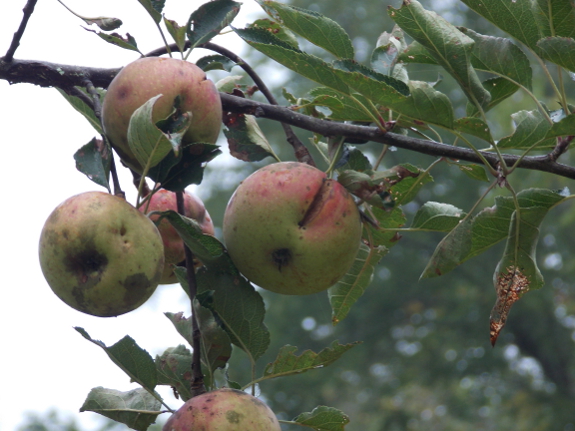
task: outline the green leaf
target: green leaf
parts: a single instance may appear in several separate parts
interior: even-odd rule
[[[202,301],[202,305],[210,309],[228,334],[232,343],[239,347],[246,352],[253,363],[266,351],[270,341],[269,333],[263,322],[265,311],[263,299],[250,283],[241,276],[226,253],[219,258],[217,262],[213,262],[198,270],[196,277],[198,292],[199,296],[205,293],[209,294],[209,301]],[[185,291],[189,292],[184,268],[177,268],[176,274]]]
[[[575,72],[575,39],[562,37],[549,37],[539,41],[537,45],[541,50],[541,54],[545,59],[554,63],[572,72]]]
[[[539,227],[548,210],[544,207],[523,208],[514,212],[509,228],[509,234],[505,250],[502,258],[498,264],[493,278],[497,297],[495,305],[490,316],[490,337],[493,346],[506,322],[511,306],[527,292],[532,289],[537,289],[543,286],[544,281],[536,263],[535,254],[539,233]]]
[[[259,126],[254,116],[240,113],[224,113],[224,123],[226,127],[224,133],[227,139],[231,155],[240,160],[248,162],[260,161],[269,156],[279,160]]]
[[[103,349],[112,361],[124,371],[129,376],[131,380],[136,382],[149,391],[153,391],[157,383],[157,376],[154,361],[147,351],[139,347],[136,343],[130,336],[126,336],[112,346],[108,347],[99,340],[93,340],[83,328],[74,327],[83,337]]]
[[[538,27],[533,13],[531,9],[532,4],[530,1],[486,0],[462,0],[463,3],[479,14],[516,39],[520,41],[532,49],[537,50],[536,44],[540,36]]]
[[[375,218],[378,228],[370,224],[364,224],[364,229],[363,238],[368,240],[369,244],[373,247],[380,246],[384,246],[389,249],[394,246],[401,237],[397,232],[392,229],[402,227],[406,224],[407,220],[400,206],[388,211],[376,207],[372,207],[370,212]]]
[[[116,29],[120,27],[123,23],[120,19],[111,17],[97,17],[93,18],[85,17],[80,18],[85,21],[88,25],[96,24],[99,28],[105,31],[111,31]]]
[[[231,356],[232,350],[230,339],[226,332],[221,328],[210,310],[202,306],[196,301],[194,305],[194,312],[199,324],[201,348],[200,349],[203,373],[208,386],[214,382],[214,371],[218,368],[225,368],[227,362]],[[190,345],[193,345],[193,328],[191,318],[185,318],[181,312],[176,314],[170,313],[165,313],[181,335],[187,340]],[[190,367],[186,371],[190,374]]]
[[[203,174],[207,163],[212,160],[221,153],[217,145],[200,143],[196,143],[185,146],[177,156],[172,152],[169,152],[167,156],[157,165],[148,171],[148,177],[154,181],[161,183],[163,188],[176,192],[185,190],[185,188],[191,184],[200,184],[203,178]]]
[[[124,38],[120,34],[116,33],[109,34],[98,32],[88,29],[85,30],[95,33],[102,39],[109,43],[120,47],[128,50],[135,51],[139,53],[143,56],[144,54],[138,49],[136,41],[128,32]]]
[[[379,37],[377,41],[377,46],[372,53],[370,60],[371,67],[378,72],[383,74],[388,75],[407,83],[409,80],[404,66],[398,62],[400,53],[404,51],[407,47],[405,40],[404,34],[399,26],[394,25],[392,32],[383,32]]]
[[[192,13],[187,23],[186,30],[192,49],[198,45],[207,42],[220,33],[220,31],[231,23],[238,13],[242,4],[231,0],[213,0],[202,5]]]
[[[171,347],[165,350],[161,356],[157,355],[155,361],[156,369],[158,377],[158,385],[164,385],[174,387],[183,401],[187,401],[192,397],[190,389],[192,381],[191,367],[192,361],[192,354],[183,344],[176,347]]]
[[[433,124],[453,130],[454,115],[450,100],[446,95],[437,91],[426,82],[416,81],[411,81],[406,85],[401,81],[381,74],[356,64],[351,67],[351,62],[335,62],[339,69],[335,70],[341,81],[368,99],[386,108],[392,109],[397,113],[422,122]]]
[[[566,37],[575,38],[575,8],[573,4],[570,0],[536,0],[532,2],[533,12],[541,33],[541,36],[546,37],[553,36]]]
[[[471,64],[471,54],[473,49],[474,41],[435,13],[425,10],[417,0],[411,0],[409,3],[405,2],[400,9],[389,8],[389,13],[391,17],[402,29],[406,33],[426,48],[437,62],[449,73],[454,77],[468,98],[473,104],[484,107],[488,105],[491,95],[484,89]]]
[[[474,164],[458,164],[457,165],[461,171],[469,177],[476,180],[487,182],[489,181],[485,168],[483,166]]]
[[[263,29],[271,33],[283,41],[291,45],[296,48],[298,48],[299,44],[297,39],[295,35],[292,31],[281,25],[277,22],[266,18],[264,19],[259,19],[248,25],[248,28],[258,28]]]
[[[349,88],[341,80],[335,70],[329,64],[315,56],[305,53],[271,34],[266,30],[259,28],[234,29],[234,31],[251,46],[286,67],[315,82],[336,90],[345,94],[349,94]]]
[[[331,346],[323,349],[317,354],[311,350],[307,350],[298,355],[294,354],[299,348],[290,345],[286,345],[281,348],[274,362],[268,363],[263,372],[263,379],[268,379],[298,374],[311,370],[325,367],[336,361],[346,352],[362,342],[356,342],[343,345],[336,340],[332,342]]]
[[[302,426],[310,427],[315,431],[343,431],[345,426],[350,422],[349,417],[339,410],[331,407],[323,406],[318,406],[310,412],[302,413],[292,420]]]
[[[561,119],[559,122],[553,124],[553,125],[546,135],[547,138],[553,137],[564,136],[575,135],[575,114],[571,114]]]
[[[212,70],[224,70],[231,73],[231,69],[237,64],[228,58],[222,55],[211,55],[209,56],[205,56],[200,58],[195,64],[205,72]]]
[[[103,186],[110,192],[109,176],[111,167],[112,153],[111,148],[102,139],[93,138],[90,142],[82,147],[73,155],[76,162],[76,168],[87,176],[91,180],[97,184]]]
[[[146,167],[146,171],[160,163],[171,151],[178,153],[180,149],[181,139],[191,124],[192,116],[191,112],[182,113],[177,116],[182,117],[182,122],[178,129],[172,133],[168,134],[164,133],[152,120],[153,109],[155,102],[162,96],[161,94],[153,97],[136,110],[131,116],[128,128],[128,143],[132,151],[142,166]],[[167,118],[173,117],[175,109]]]
[[[146,431],[151,424],[155,423],[156,418],[163,411],[160,411],[161,406],[160,402],[145,390],[140,388],[125,392],[99,387],[91,389],[79,412],[89,411],[98,413],[117,422],[123,423],[132,429],[140,431]]]
[[[176,21],[168,19],[164,17],[164,23],[167,29],[171,36],[174,40],[180,52],[184,52],[185,48],[186,38],[186,27],[180,26]]]
[[[83,100],[78,97],[69,95],[62,90],[58,88],[55,89],[71,104],[73,108],[85,117],[93,128],[100,134],[103,134],[103,130],[100,121],[96,116],[92,108],[86,104]],[[100,95],[101,100],[104,96],[107,90],[101,89],[97,89]],[[88,94],[85,90],[79,87],[75,87],[86,94]]]
[[[460,209],[450,204],[429,201],[420,207],[415,215],[411,228],[414,229],[433,231],[447,232],[455,228],[466,214]]]
[[[230,338],[223,328],[221,328],[214,315],[208,308],[201,306],[197,300],[194,302],[194,312],[199,325],[201,340],[201,358],[205,368],[204,374],[208,374],[212,382],[215,380],[213,374],[216,369],[225,367],[232,354],[232,347]]]
[[[157,24],[159,24],[162,18],[162,12],[165,0],[138,0],[155,22]]]
[[[101,29],[105,31],[111,31],[121,26],[123,22],[119,19],[110,17],[94,17],[96,18],[86,17],[82,16],[73,11],[61,1],[60,2],[63,6],[74,15],[83,20],[86,24],[90,25],[95,24]]]
[[[454,127],[457,131],[475,136],[479,138],[484,140],[493,145],[494,141],[488,124],[479,118],[467,117],[456,119]]]
[[[272,1],[266,1],[258,0],[258,2],[270,16],[297,34],[303,37],[312,43],[324,49],[339,58],[354,58],[354,53],[353,46],[349,37],[343,28],[336,22],[316,12],[295,7]]]
[[[438,61],[434,58],[428,49],[424,47],[420,42],[414,41],[401,52],[399,54],[397,60],[403,63],[413,63],[422,64],[439,65]]]
[[[470,29],[460,27],[458,29],[475,41],[472,52],[471,63],[475,69],[493,73],[527,89],[532,90],[532,71],[529,60],[525,53],[510,40],[505,38],[481,35]]]
[[[318,105],[327,107],[331,110],[331,114],[327,117],[335,121],[372,121],[372,119],[357,98],[348,96],[330,88],[324,87],[316,87],[308,93],[314,98],[310,103],[313,105]]]
[[[466,221],[463,226],[459,225],[442,240],[436,249],[432,258],[424,272],[421,278],[443,275],[467,260],[484,252],[507,237],[512,215],[515,210],[513,198],[508,196],[496,196],[495,205],[484,209],[471,219]],[[554,191],[543,189],[527,189],[518,193],[517,197],[520,208],[542,207],[548,210],[565,200],[568,196],[566,191]]]
[[[346,151],[344,151],[344,155],[343,159],[346,163],[342,165],[337,167],[338,172],[343,172],[347,170],[352,170],[360,172],[369,171],[373,169],[371,164],[369,160],[362,151],[352,146],[346,146]]]
[[[519,86],[505,78],[499,77],[497,78],[492,78],[485,80],[482,84],[487,91],[491,94],[491,100],[487,107],[483,109],[486,112],[512,95],[519,89]],[[468,103],[466,108],[468,118],[477,115],[479,111],[475,105]]]
[[[513,134],[500,140],[496,145],[501,149],[529,149],[535,145],[534,149],[544,149],[553,148],[556,144],[555,139],[546,137],[552,126],[544,116],[538,111],[520,111],[511,115],[512,119],[517,126]]]
[[[443,275],[452,270],[468,255],[471,250],[472,245],[471,240],[471,219],[468,218],[460,221],[455,228],[450,231],[440,242],[436,248],[431,258],[423,272],[420,278],[429,278]]]
[[[184,242],[190,249],[194,255],[194,257],[199,259],[204,264],[209,265],[213,263],[217,264],[219,259],[224,255],[225,249],[222,243],[212,235],[204,234],[200,225],[194,219],[186,217],[172,210],[151,213],[148,215],[159,214],[158,222],[165,218],[172,225]]]
[[[328,295],[332,311],[332,322],[334,325],[338,323],[346,317],[353,304],[361,297],[372,280],[375,268],[381,259],[389,250],[384,247],[370,247],[362,243],[353,264],[344,277],[343,277],[333,286],[328,289]]]

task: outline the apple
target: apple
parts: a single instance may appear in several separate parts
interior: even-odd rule
[[[340,183],[326,177],[325,173],[310,165],[294,162],[283,162],[266,166],[255,172],[242,182],[232,196],[226,208],[223,224],[223,234],[225,243],[231,258],[240,272],[253,282],[263,288],[277,293],[303,295],[319,292],[327,289],[338,281],[350,268],[359,249],[362,230],[359,211],[353,198]]]
[[[164,254],[161,236],[153,222],[122,198],[103,192],[86,192],[71,197],[55,208],[46,221],[41,233],[39,245],[40,265],[45,278],[56,295],[74,309],[93,315],[102,317],[117,316],[133,310],[141,305],[152,295],[159,283],[164,266]]]
[[[173,270],[173,264],[181,264],[185,259],[184,243],[177,232],[167,220],[163,219],[155,224],[161,235],[163,241],[165,266],[160,282],[162,284],[172,284],[178,281]],[[203,203],[198,197],[188,192],[184,192],[184,198],[185,216],[194,220],[199,224],[204,234],[214,235],[214,226],[212,220]],[[153,194],[150,199],[138,208],[142,212],[148,214],[153,211],[165,211],[170,210],[177,211],[177,206],[176,193],[164,189],[160,189]],[[160,216],[151,214],[150,217],[155,223]]]
[[[195,396],[189,400],[175,413],[169,419],[163,427],[163,431],[189,431],[193,430],[212,431],[281,431],[280,425],[273,411],[265,404],[257,398],[245,392],[233,389],[225,388]]]
[[[102,117],[104,130],[112,145],[124,163],[137,172],[142,173],[143,168],[129,147],[127,135],[129,122],[133,112],[153,97],[162,94],[163,96],[156,101],[153,111],[153,121],[156,122],[169,116],[173,109],[174,99],[180,95],[182,111],[192,111],[192,123],[182,139],[182,144],[198,142],[214,144],[219,134],[222,120],[222,110],[220,96],[213,82],[207,79],[205,72],[192,63],[180,59],[149,57],[136,60],[123,68],[110,83],[102,105]]]

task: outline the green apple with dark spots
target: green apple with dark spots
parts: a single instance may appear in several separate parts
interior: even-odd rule
[[[163,431],[189,431],[193,430],[212,431],[282,431],[279,423],[274,413],[267,405],[257,398],[245,392],[228,388],[224,388],[194,397],[189,400],[175,413],[171,416],[163,427]]]
[[[283,162],[266,166],[255,172],[242,182],[232,196],[225,211],[223,226],[224,240],[230,256],[239,271],[254,283],[265,289],[282,294],[304,295],[319,292],[328,289],[344,276],[353,264],[360,245],[362,229],[359,211],[353,198],[339,182],[327,178],[325,173],[312,166],[296,162]]]
[[[213,82],[207,79],[205,72],[194,64],[183,60],[170,58],[150,57],[137,60],[127,65],[117,74],[108,87],[102,106],[102,116],[104,131],[124,164],[141,174],[143,168],[128,145],[128,127],[132,113],[153,97],[162,94],[154,104],[152,120],[156,122],[167,117],[172,113],[175,97],[180,96],[180,107],[182,111],[192,113],[191,125],[181,140],[183,145],[199,142],[212,144],[216,142],[221,128],[222,112],[220,96]]]
[[[164,252],[161,236],[153,222],[122,198],[103,192],[86,192],[71,197],[55,208],[46,221],[40,236],[39,255],[42,272],[52,290],[60,299],[73,308],[85,313],[102,317],[118,316],[133,310],[141,305],[152,295],[159,283],[164,266]]]

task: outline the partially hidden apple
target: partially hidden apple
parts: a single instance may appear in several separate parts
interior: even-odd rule
[[[223,225],[223,236],[230,256],[240,272],[250,280],[264,289],[283,294],[306,295],[326,290],[347,273],[353,263],[360,245],[362,228],[359,211],[353,198],[340,183],[326,177],[325,173],[309,165],[296,162],[281,162],[263,167],[244,180],[233,194],[226,208]]]
[[[281,431],[280,425],[273,411],[265,404],[257,398],[242,391],[224,388],[194,397],[187,401],[177,412],[173,414],[163,427],[163,431],[190,431],[194,430],[203,431]]]
[[[113,147],[127,166],[142,174],[143,168],[129,147],[127,134],[129,122],[133,112],[153,97],[160,94],[164,95],[155,102],[152,119],[156,122],[169,116],[173,109],[175,97],[180,96],[182,111],[192,111],[191,125],[181,140],[183,145],[196,142],[215,144],[221,128],[222,112],[220,96],[213,82],[207,79],[205,72],[192,63],[180,59],[149,57],[136,60],[123,68],[110,83],[102,105],[102,115],[104,130]]]
[[[185,259],[184,243],[177,232],[167,220],[163,219],[157,222],[157,227],[161,235],[163,243],[165,264],[160,284],[172,284],[178,281],[173,270],[173,264],[181,264]],[[211,218],[200,198],[193,194],[186,191],[184,194],[184,202],[185,216],[194,220],[198,223],[204,234],[214,235],[214,226]],[[150,199],[138,208],[142,212],[148,214],[153,211],[165,211],[170,210],[177,211],[177,206],[176,193],[164,189],[160,189],[153,194]],[[158,221],[159,215],[149,215],[154,222]]]
[[[71,197],[55,208],[46,221],[40,236],[39,253],[41,268],[48,283],[56,295],[72,308],[88,314],[103,317],[117,316],[133,310],[141,305],[152,295],[159,283],[164,266],[164,254],[161,236],[153,222],[122,198],[104,192],[86,192]]]

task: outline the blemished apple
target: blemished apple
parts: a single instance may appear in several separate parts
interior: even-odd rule
[[[353,198],[341,184],[326,177],[325,173],[312,166],[296,162],[281,162],[263,167],[244,180],[233,194],[226,208],[223,225],[224,240],[229,253],[238,270],[254,283],[263,288],[278,293],[298,295],[310,294],[326,290],[347,273],[353,263],[360,245],[362,229],[359,211]]]
[[[156,224],[163,240],[165,264],[160,284],[172,284],[178,281],[173,269],[173,264],[181,264],[185,259],[184,243],[174,228],[167,220],[164,219]],[[193,194],[186,191],[184,194],[184,200],[185,216],[195,220],[201,228],[204,234],[214,235],[214,226],[211,218],[200,198]],[[164,189],[160,189],[152,195],[149,201],[140,206],[139,210],[147,214],[153,211],[165,211],[170,210],[177,211],[177,206],[176,193]],[[156,215],[151,215],[150,217],[154,222],[160,217]]]
[[[189,400],[175,413],[171,416],[163,427],[163,431],[190,431],[194,430],[211,431],[280,431],[281,427],[273,411],[265,404],[257,398],[242,391],[224,388],[194,397]]]
[[[169,58],[149,57],[136,60],[123,68],[110,83],[102,107],[102,115],[104,130],[113,147],[127,166],[140,173],[144,170],[128,145],[127,130],[133,112],[153,97],[160,94],[164,95],[155,102],[152,119],[156,122],[167,117],[172,111],[175,98],[180,95],[182,111],[192,111],[192,123],[182,139],[182,145],[197,142],[215,144],[220,131],[222,119],[222,110],[220,96],[213,82],[207,79],[205,72],[194,64],[183,60]]]
[[[84,313],[102,317],[118,316],[133,310],[141,305],[152,295],[159,283],[164,266],[164,254],[161,236],[154,223],[122,198],[103,192],[86,192],[71,197],[55,208],[46,221],[40,236],[39,255],[42,272],[54,293],[69,306]]]

